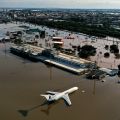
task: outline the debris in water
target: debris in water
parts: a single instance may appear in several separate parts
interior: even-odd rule
[[[105,82],[107,80],[101,80],[101,82]]]
[[[85,90],[83,90],[80,92],[85,93]]]

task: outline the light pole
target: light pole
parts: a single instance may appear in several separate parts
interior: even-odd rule
[[[50,45],[50,80],[52,80],[52,69],[51,58],[52,46],[52,42]]]

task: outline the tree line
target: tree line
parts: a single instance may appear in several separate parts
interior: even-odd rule
[[[51,28],[55,28],[59,29],[68,30],[74,32],[78,32],[86,34],[90,36],[94,36],[104,38],[107,36],[109,36],[113,37],[118,38],[120,39],[120,30],[115,29],[111,27],[104,26],[90,25],[84,23],[76,22],[71,20],[67,21],[69,20],[65,21],[53,21],[55,20],[50,21],[46,19],[37,18],[31,17],[33,18],[27,18],[25,22],[28,22],[34,24],[47,26]]]

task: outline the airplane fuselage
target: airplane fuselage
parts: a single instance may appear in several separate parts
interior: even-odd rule
[[[57,92],[51,91],[47,91],[46,94],[42,95],[44,94],[40,95],[46,98],[48,102],[52,102],[56,101],[60,99],[64,99],[65,103],[68,103],[66,104],[70,106],[72,104],[68,95],[73,92],[79,89],[77,88],[79,87],[73,87],[63,92]]]
[[[73,93],[74,91],[78,90],[78,87],[74,87],[72,88],[71,88],[63,92],[59,93],[56,95],[51,96],[51,98],[47,101],[54,101],[55,100],[56,101],[60,99],[61,98],[63,98],[61,97],[67,94]]]

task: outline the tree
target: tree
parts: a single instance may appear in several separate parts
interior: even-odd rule
[[[104,57],[107,58],[111,55],[107,52],[105,54],[104,52]]]
[[[113,44],[113,45],[110,46],[110,52],[113,53],[119,53],[119,51],[118,46]]]
[[[105,49],[108,50],[109,48],[109,46],[107,45],[105,45]]]
[[[38,39],[39,37],[39,35],[35,35],[35,38]]]
[[[82,46],[78,54],[80,58],[81,57],[84,58],[88,58],[90,56],[94,56],[96,53],[96,48],[95,48],[91,45],[85,45],[83,46]]]
[[[22,31],[17,31],[18,36],[19,35],[22,35]]]
[[[22,42],[22,40],[20,39],[15,39],[14,42],[16,44],[21,44]]]
[[[117,74],[119,78],[120,76],[120,63],[118,66],[118,74]]]

